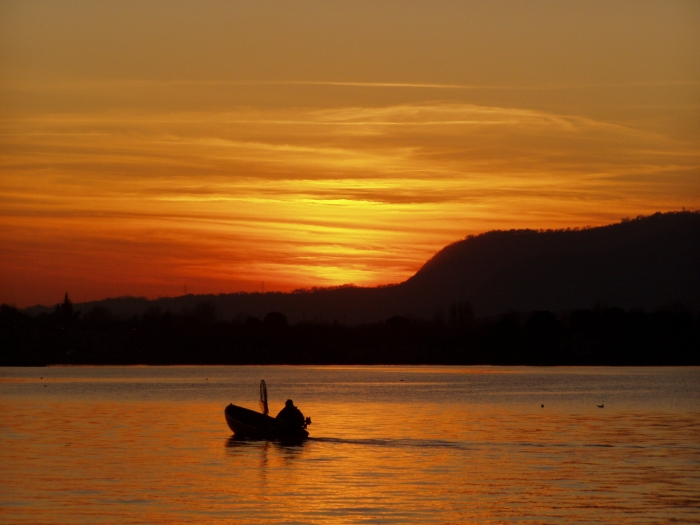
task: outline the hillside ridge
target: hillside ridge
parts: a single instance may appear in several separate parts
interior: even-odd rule
[[[604,226],[559,230],[492,230],[457,241],[440,250],[404,283],[373,288],[345,286],[289,293],[278,292],[193,295],[154,299],[131,297],[113,298],[77,304],[75,308],[86,313],[96,308],[105,308],[118,317],[141,315],[150,310],[181,312],[208,305],[217,317],[224,320],[253,316],[261,318],[271,311],[281,312],[292,322],[338,322],[346,325],[380,321],[396,315],[428,319],[445,315],[454,304],[470,304],[477,316],[483,317],[510,310],[529,311],[542,310],[563,311],[603,304],[625,308],[653,309],[672,303],[681,303],[694,310],[700,310],[700,211],[679,211],[643,216]],[[38,306],[24,310],[34,315],[52,310]]]

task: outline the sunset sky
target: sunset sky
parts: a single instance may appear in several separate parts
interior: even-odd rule
[[[444,245],[489,229],[585,227],[658,211],[700,208],[700,1],[676,1],[346,1],[264,2],[210,1],[21,1],[0,1],[0,302],[23,306],[57,303],[67,290],[75,302],[125,295],[151,297],[258,290],[281,290],[352,283],[364,286],[402,282]]]

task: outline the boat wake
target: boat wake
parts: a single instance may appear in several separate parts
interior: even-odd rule
[[[434,439],[411,439],[407,438],[399,439],[382,438],[366,439],[348,439],[320,437],[310,437],[306,440],[311,443],[345,444],[350,445],[395,448],[444,448],[465,450],[470,449],[463,443]]]

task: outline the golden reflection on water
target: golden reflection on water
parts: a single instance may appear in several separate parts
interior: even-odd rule
[[[545,402],[545,406],[430,402],[297,400],[297,405],[313,419],[310,440],[298,446],[232,439],[223,417],[223,404],[216,402],[126,401],[44,396],[0,397],[0,444],[4,453],[0,468],[0,520],[4,523],[156,523],[501,523],[508,522],[563,523],[655,523],[700,521],[700,413],[693,410],[659,411],[600,409],[570,412]]]

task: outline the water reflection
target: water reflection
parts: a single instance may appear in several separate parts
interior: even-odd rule
[[[430,448],[446,448],[462,450],[469,450],[469,448],[462,443],[448,441],[435,439],[412,439],[408,438],[400,439],[385,438],[365,439],[349,439],[325,437],[309,437],[308,441],[317,443],[326,444],[351,445],[374,447],[397,448],[419,448],[423,449]]]
[[[700,369],[603,370],[599,373],[577,370],[490,370],[488,374],[468,369],[403,368],[323,369],[276,367],[262,370],[254,367],[122,369],[82,367],[78,369],[42,370],[43,380],[15,381],[25,371],[8,371],[11,381],[4,382],[0,371],[0,506],[3,523],[150,523],[158,525],[181,523],[519,523],[524,521],[540,523],[640,524],[700,521]],[[293,398],[313,417],[312,437],[300,444],[232,439],[221,409],[232,401],[253,407],[262,372],[276,391]],[[187,391],[177,385],[194,385],[192,378],[204,375],[210,380]],[[396,390],[397,376],[413,383]]]
[[[266,449],[270,446],[276,447],[282,450],[297,450],[303,448],[309,439],[288,441],[276,441],[244,437],[240,437],[233,435],[227,439],[225,445],[227,448],[250,447],[258,447],[262,446]]]

